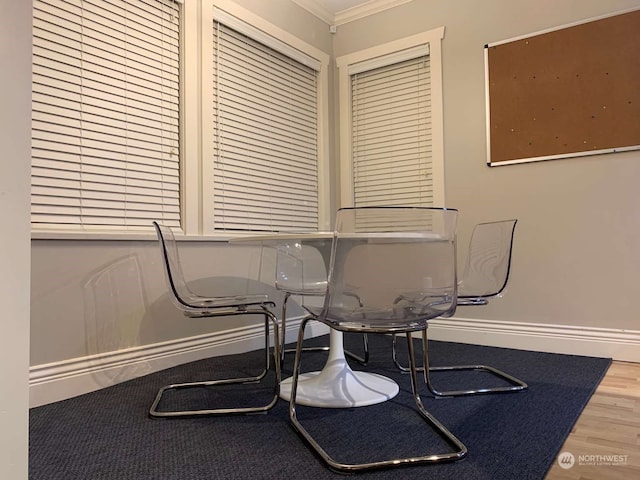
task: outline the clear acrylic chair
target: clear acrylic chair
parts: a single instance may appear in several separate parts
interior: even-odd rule
[[[321,303],[327,288],[327,267],[323,256],[319,251],[317,246],[305,244],[301,239],[289,239],[280,241],[276,247],[276,272],[275,285],[276,289],[284,293],[282,304],[281,319],[282,344],[281,351],[283,360],[285,353],[293,353],[296,349],[285,349],[287,317],[287,304],[292,295],[300,296],[304,302],[305,297],[314,297]],[[363,337],[363,357],[349,351],[345,351],[346,355],[362,364],[367,364],[369,356],[367,337],[365,333]],[[329,346],[304,347],[304,351],[329,351]],[[321,248],[330,248],[332,238],[317,240],[316,243],[321,243]]]
[[[427,346],[427,328],[429,319],[454,313],[456,306],[456,210],[410,207],[362,207],[340,209],[337,214],[327,291],[323,306],[300,323],[292,380],[289,410],[293,427],[330,468],[345,473],[387,467],[395,467],[458,460],[466,454],[467,449],[451,432],[426,410],[420,398],[414,349],[410,332],[422,332],[423,346]],[[442,452],[426,452],[422,455],[403,458],[385,458],[364,463],[350,462],[336,459],[329,454],[302,424],[295,409],[305,328],[310,321],[319,321],[338,331],[374,334],[407,334],[411,385],[417,412],[426,423],[446,444]]]
[[[478,223],[473,230],[469,246],[465,267],[458,286],[458,306],[467,305],[486,305],[491,297],[495,297],[501,295],[508,283],[511,265],[513,242],[517,219]]]
[[[504,290],[508,282],[511,263],[514,233],[517,219],[479,223],[473,229],[463,274],[458,284],[458,306],[475,306],[486,305],[491,297],[499,296]],[[491,373],[504,381],[502,385],[491,387],[482,387],[458,390],[443,391],[436,389],[428,375],[429,388],[434,395],[441,396],[459,396],[486,393],[514,392],[524,390],[528,387],[526,383],[502,371],[488,365],[461,365],[459,366],[446,366],[430,367],[430,371],[483,371]],[[408,367],[402,365],[397,358],[397,352],[395,346],[396,340],[394,337],[392,350],[393,360],[401,371],[408,372]]]
[[[264,365],[260,374],[253,376],[174,384],[162,387],[158,392],[149,411],[150,417],[184,417],[204,415],[235,414],[264,412],[272,408],[278,402],[281,376],[280,370],[279,329],[277,318],[268,308],[276,305],[265,295],[213,296],[209,297],[200,296],[190,290],[183,275],[177,246],[172,229],[153,221],[157,234],[169,293],[172,303],[188,318],[240,316],[244,317],[257,315],[264,318]],[[234,384],[247,384],[248,396],[258,383],[265,379],[271,368],[270,332],[269,323],[273,325],[274,343],[273,363],[275,372],[273,394],[265,404],[254,406],[226,406],[218,408],[210,408],[170,411],[158,408],[166,392],[198,388],[217,387]]]

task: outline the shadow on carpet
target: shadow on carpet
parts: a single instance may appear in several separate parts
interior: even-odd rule
[[[151,419],[146,415],[159,387],[169,383],[208,380],[246,370],[243,365],[254,359],[256,365],[262,358],[260,351],[246,354],[217,357],[182,365],[61,402],[34,408],[30,412],[30,480],[112,480],[293,479],[312,480],[344,477],[327,469],[288,424],[288,402],[281,401],[268,414],[180,419]],[[456,462],[375,471],[350,475],[367,479],[543,480],[569,432],[610,365],[610,359],[544,353],[434,341],[429,342],[432,365],[485,364],[504,370],[529,384],[525,392],[438,399],[432,397],[421,380],[423,405],[468,447],[468,457]],[[327,449],[344,461],[358,461],[388,455],[413,456],[444,447],[414,410],[409,377],[398,372],[391,360],[391,344],[389,336],[369,335],[371,359],[366,369],[391,377],[400,385],[400,393],[392,400],[379,405],[346,409],[323,409],[297,406],[299,418]],[[229,397],[212,392],[184,393],[166,401],[189,404],[238,400],[251,403],[269,390],[249,386],[251,392],[234,390]],[[465,388],[493,384],[495,378],[479,372],[434,373],[433,380],[438,389]],[[320,370],[327,355],[323,353],[304,353],[303,371]],[[347,335],[344,346],[356,352],[362,348],[359,335]],[[283,378],[290,374],[294,355],[288,355],[283,366]],[[327,336],[308,340],[308,345],[328,342]],[[365,369],[355,364],[353,369]]]

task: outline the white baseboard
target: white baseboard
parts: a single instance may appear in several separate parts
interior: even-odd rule
[[[525,350],[610,358],[621,361],[640,362],[640,330],[625,330],[565,325],[558,325],[496,321],[451,317],[451,318],[431,320],[429,324],[429,338],[436,340],[475,344]]]
[[[260,325],[246,327],[116,351],[34,366],[30,368],[29,382],[30,388],[30,407],[35,407],[77,396],[148,374],[189,362],[212,357],[243,352],[263,348],[264,325]],[[306,337],[311,337],[328,333],[327,327],[319,323],[308,326]],[[293,341],[299,327],[299,319],[287,321],[287,341]]]
[[[236,353],[262,348],[263,325],[259,325],[144,346],[35,366],[30,368],[30,407],[39,406],[84,394],[128,380],[188,362],[210,357]],[[429,333],[430,339],[517,349],[590,356],[607,357],[623,361],[640,362],[640,331],[557,325],[506,322],[459,318],[437,319],[430,322]],[[287,341],[294,341],[300,320],[288,320]],[[327,333],[327,326],[313,323],[308,326],[309,337]]]

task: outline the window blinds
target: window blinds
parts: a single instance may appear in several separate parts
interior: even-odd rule
[[[415,58],[351,74],[352,122],[352,146],[354,197],[354,206],[383,205],[427,206],[433,205],[431,104],[429,56],[422,55]]]
[[[171,226],[180,227],[179,108],[179,68],[180,8],[173,0],[34,0],[32,158],[32,228],[40,227],[126,230],[149,226],[153,218]]]
[[[318,185],[317,74],[316,70],[218,21],[214,21],[214,75],[213,79],[214,101],[214,221],[216,230],[248,230],[253,231],[318,230]]]

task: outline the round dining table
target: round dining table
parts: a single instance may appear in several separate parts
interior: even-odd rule
[[[347,408],[371,405],[384,402],[396,396],[399,390],[397,383],[388,377],[371,372],[353,370],[345,358],[343,339],[343,333],[334,329],[330,329],[329,351],[327,360],[322,370],[304,373],[299,376],[296,403],[303,405],[330,408]],[[328,273],[329,270],[333,232],[313,232],[311,233],[272,233],[235,237],[229,240],[230,244],[247,245],[257,245],[275,248],[285,242],[296,241],[316,248],[322,256]],[[280,397],[288,401],[291,393],[291,377],[281,381]]]

